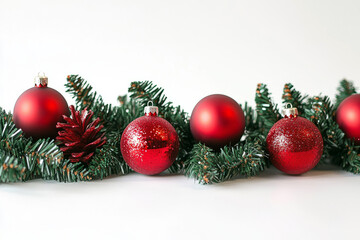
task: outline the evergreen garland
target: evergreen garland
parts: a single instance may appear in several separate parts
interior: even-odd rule
[[[336,105],[332,104],[330,98],[327,96],[315,96],[311,97],[307,96],[303,96],[295,89],[293,85],[289,83],[285,84],[283,98],[284,105],[290,103],[295,107],[302,109],[303,113],[299,112],[301,116],[306,118],[314,123],[319,129],[322,135],[324,143],[324,151],[321,160],[319,164],[329,163],[329,161],[333,164],[340,166],[345,170],[356,174],[360,173],[360,146],[354,145],[352,141],[345,137],[345,135],[336,122],[335,115],[337,107],[342,100],[356,92],[353,83],[344,79],[340,83],[336,97]],[[271,125],[277,117],[277,112],[276,105],[272,104],[269,91],[264,84],[258,84],[256,101],[258,114],[264,121]]]
[[[170,173],[183,174],[194,179],[201,184],[207,184],[218,183],[238,177],[248,177],[256,175],[269,165],[266,152],[265,142],[267,134],[274,123],[281,119],[280,112],[277,105],[273,103],[269,90],[265,84],[258,84],[255,97],[256,109],[252,109],[246,102],[243,107],[245,113],[246,127],[244,135],[240,141],[233,146],[226,146],[216,151],[200,143],[196,143],[190,132],[189,115],[179,106],[174,106],[164,94],[164,90],[149,81],[137,82],[131,82],[129,89],[129,96],[125,95],[118,98],[120,104],[116,106],[106,104],[87,81],[77,75],[71,75],[67,77],[66,88],[76,101],[76,108],[80,110],[87,108],[94,112],[94,118],[99,117],[104,127],[105,136],[108,140],[102,148],[97,149],[89,165],[80,162],[72,163],[66,159],[55,141],[50,139],[44,139],[34,140],[23,135],[22,131],[16,128],[11,115],[0,108],[0,182],[10,182],[25,181],[37,178],[66,182],[86,181],[105,178],[111,175],[123,175],[133,172],[121,156],[120,143],[122,133],[128,124],[135,119],[143,115],[143,108],[151,100],[159,109],[159,115],[171,123],[178,133],[180,142],[179,154],[173,165],[169,169]],[[283,104],[291,103],[293,107],[297,107],[301,116],[311,120],[319,129],[324,139],[324,152],[321,163],[339,164],[344,170],[359,174],[360,168],[360,147],[355,145],[347,138],[335,121],[335,114],[337,107],[342,100],[357,92],[351,81],[341,80],[336,97],[336,103],[332,104],[328,96],[303,96],[290,82],[284,85]]]

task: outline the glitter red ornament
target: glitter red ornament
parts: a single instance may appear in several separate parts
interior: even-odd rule
[[[297,108],[285,108],[283,112],[285,116],[284,118],[275,123],[269,132],[266,140],[267,148],[269,154],[270,160],[274,166],[285,173],[295,175],[304,173],[315,167],[320,160],[323,152],[323,140],[320,132],[316,126],[310,121],[304,118],[298,116]]]
[[[179,139],[175,129],[168,121],[158,116],[158,108],[155,106],[147,106],[145,109],[145,116],[137,118],[126,127],[122,135],[120,144],[123,157],[127,164],[136,172],[147,175],[153,175],[158,174],[169,168],[176,159],[179,149]]]
[[[346,135],[349,138],[353,140],[356,144],[360,144],[360,94],[355,94],[348,97],[341,102],[336,112],[336,120],[339,126]]]
[[[227,96],[219,94],[215,94],[206,97],[199,101],[193,110],[190,121],[190,126],[192,134],[196,140],[201,142],[212,148],[217,149],[229,144],[233,144],[238,142],[243,134],[245,129],[245,118],[243,110],[235,100]]]
[[[63,120],[63,115],[69,116],[70,112],[69,113],[68,105],[64,97],[57,91],[47,86],[48,82],[48,78],[44,75],[37,74],[39,75],[35,79],[35,87],[31,88],[26,91],[18,98],[14,108],[13,120],[17,128],[22,129],[26,136],[32,137],[36,139],[49,137],[51,138],[55,138],[57,134],[56,124]]]

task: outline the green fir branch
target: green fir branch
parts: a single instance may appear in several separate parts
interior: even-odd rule
[[[291,107],[297,108],[300,116],[301,115],[305,112],[304,105],[305,101],[307,97],[307,95],[304,95],[304,96],[298,91],[297,91],[291,83],[288,83],[284,85],[283,96],[282,94],[283,104],[285,105],[289,103],[293,106]]]
[[[222,148],[220,152],[216,152],[212,149],[200,143],[195,144],[188,162],[186,163],[187,167],[185,171],[186,176],[193,178],[201,184],[210,184],[223,182],[234,178],[238,176],[249,177],[257,175],[260,171],[264,170],[267,164],[265,159],[264,144],[260,138],[256,139],[250,138],[248,140],[232,147],[225,146],[227,147]]]
[[[337,164],[341,166],[344,170],[355,174],[359,174],[360,172],[360,146],[355,146],[350,140],[346,140],[345,148],[344,148],[342,152],[343,152],[342,157],[338,159]]]
[[[24,181],[31,176],[31,171],[26,167],[26,162],[24,157],[25,153],[25,148],[31,144],[30,140],[24,138],[21,130],[16,128],[15,124],[12,120],[12,115],[6,112],[0,108],[0,165],[0,182],[9,182]]]
[[[336,109],[343,100],[351,95],[356,93],[356,89],[353,84],[354,83],[345,79],[344,79],[340,82],[340,86],[337,88],[338,92],[336,95],[336,99],[335,108]]]
[[[107,131],[116,131],[123,126],[121,120],[123,115],[121,109],[117,106],[113,106],[110,104],[105,104],[101,96],[96,93],[98,92],[93,91],[93,87],[85,80],[81,77],[77,75],[69,75],[67,78],[67,83],[65,84],[66,92],[69,92],[76,101],[77,110],[86,108],[90,109],[94,112],[94,116],[99,117],[101,121]]]
[[[271,95],[266,85],[267,84],[258,84],[257,86],[255,98],[256,106],[256,108],[260,123],[259,123],[262,129],[262,133],[266,136],[270,129],[279,119],[280,121],[281,117],[277,104],[274,104],[271,99]]]
[[[0,150],[0,182],[14,182],[23,181],[27,178],[26,174],[28,174],[28,172],[23,160],[23,159],[15,157],[15,156]]]
[[[102,148],[97,150],[95,155],[93,159],[89,165],[89,176],[92,176],[92,179],[103,179],[114,174],[115,175],[125,175],[132,172],[131,168],[127,165],[122,156],[120,150],[120,145],[121,133],[117,132],[109,137],[107,142]]]
[[[339,146],[341,149],[341,145],[343,141],[343,135],[337,125],[333,117],[334,109],[332,105],[329,97],[325,96],[316,96],[308,98],[307,102],[304,106],[306,110],[302,116],[313,122],[318,128],[321,133],[323,140],[324,145],[322,157],[319,164],[324,164],[328,160],[333,157],[337,157],[339,153]],[[333,149],[337,148],[337,150]],[[336,156],[333,155],[336,154]]]
[[[241,106],[244,112],[245,118],[245,133],[247,134],[256,130],[259,130],[260,124],[258,116],[256,113],[256,109],[255,111],[251,106],[250,107],[246,101],[244,105],[245,106]]]

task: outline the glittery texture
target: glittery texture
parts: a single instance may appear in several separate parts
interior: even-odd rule
[[[101,132],[104,126],[99,124],[101,120],[98,118],[93,121],[92,120],[94,113],[90,110],[85,109],[81,111],[76,111],[74,106],[72,105],[70,106],[71,114],[71,118],[63,115],[65,123],[58,123],[56,127],[59,129],[58,135],[56,138],[60,144],[58,144],[65,157],[69,159],[72,163],[81,162],[87,164],[91,161],[96,149],[104,145],[106,142],[105,132]]]
[[[69,116],[70,112],[65,98],[57,91],[51,88],[44,86],[40,86],[31,88],[24,92],[18,99],[15,105],[13,119],[17,128],[21,128],[26,135],[26,136],[30,136],[36,139],[41,138],[48,138],[46,137],[55,138],[57,135],[57,131],[56,124],[63,121],[63,115]]]
[[[192,112],[190,124],[192,134],[196,140],[206,144],[209,147],[217,149],[229,144],[237,143],[240,139],[245,129],[245,117],[243,111],[238,103],[230,97],[219,94],[215,94],[206,97],[199,101]]]
[[[148,175],[154,175],[162,172],[171,166],[177,156],[179,149],[179,141],[178,136],[173,126],[163,118],[155,116],[144,116],[136,119],[127,126],[123,133],[121,140],[121,151],[124,159],[129,166],[136,172]]]
[[[301,117],[292,117],[290,118],[284,118],[275,123],[269,132],[266,140],[268,153],[270,154],[270,160],[275,167],[288,174],[301,174],[313,169],[319,161],[323,152],[323,140],[320,132],[316,126],[310,121]]]
[[[353,139],[356,144],[360,144],[360,94],[355,94],[348,97],[342,101],[337,110],[336,115],[336,120],[339,126],[344,132],[348,138]]]

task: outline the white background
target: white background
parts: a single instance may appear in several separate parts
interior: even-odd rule
[[[33,85],[33,77],[41,70],[49,76],[49,85],[64,94],[69,103],[74,103],[63,87],[67,74],[79,74],[89,81],[107,102],[115,104],[117,96],[126,93],[131,81],[150,80],[164,88],[169,99],[189,112],[202,97],[213,93],[228,94],[240,103],[247,101],[254,105],[255,88],[258,82],[268,83],[275,102],[280,103],[283,83],[291,82],[304,93],[313,94],[324,93],[334,98],[339,81],[343,78],[353,80],[360,87],[360,2],[340,0],[309,1],[186,1],[105,0],[99,1],[38,1],[0,0],[0,106],[11,112],[18,96]],[[65,184],[38,180],[26,183],[0,185],[0,239],[44,239],[132,239],[136,238],[149,239],[226,239],[231,238],[260,239],[349,239],[358,233],[360,192],[359,177],[334,169],[314,170],[299,177],[289,177],[272,169],[252,179],[240,179],[213,186],[201,186],[182,176],[166,176],[148,177],[135,174],[89,183]]]

